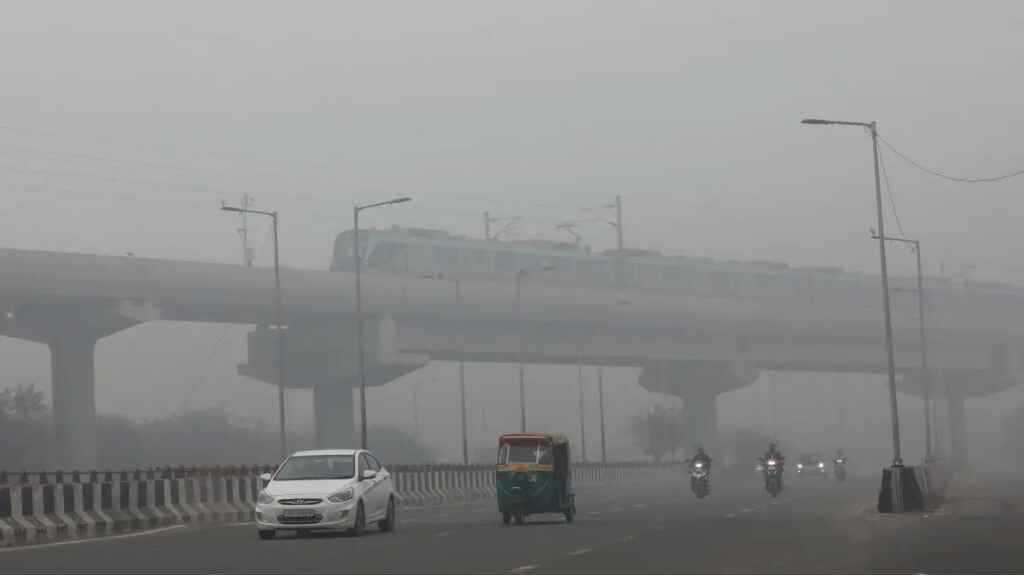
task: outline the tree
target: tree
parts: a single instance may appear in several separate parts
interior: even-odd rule
[[[660,462],[667,456],[674,457],[684,441],[681,409],[664,409],[660,405],[656,405],[646,414],[641,413],[635,414],[631,420],[629,430],[635,443],[656,461]]]

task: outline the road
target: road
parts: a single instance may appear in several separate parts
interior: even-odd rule
[[[865,572],[1022,571],[1024,556],[1016,536],[1024,526],[1019,515],[1002,505],[1000,515],[962,518],[954,509],[923,515],[881,517],[869,511],[878,488],[875,480],[856,480],[840,486],[827,480],[791,481],[783,496],[771,500],[753,477],[718,483],[710,498],[699,502],[680,486],[648,484],[580,490],[578,522],[568,526],[558,517],[531,517],[526,526],[502,526],[493,502],[402,510],[397,533],[385,534],[373,530],[359,538],[330,534],[259,541],[252,525],[171,528],[152,534],[0,551],[0,571],[14,573],[475,573],[578,573]]]

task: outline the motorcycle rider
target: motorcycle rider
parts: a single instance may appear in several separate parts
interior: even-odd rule
[[[775,442],[771,442],[768,450],[764,456],[763,461],[767,462],[767,460],[772,459],[776,460],[781,468],[784,462],[784,458],[777,446]]]
[[[698,445],[695,450],[695,453],[692,459],[692,463],[695,464],[699,462],[703,463],[703,467],[710,473],[710,470],[712,459],[707,455],[702,446]]]

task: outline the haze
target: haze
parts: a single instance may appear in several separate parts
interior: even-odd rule
[[[289,267],[325,269],[336,234],[351,227],[351,205],[386,195],[412,195],[413,205],[367,215],[367,225],[437,228],[480,237],[484,211],[523,218],[512,237],[569,239],[555,224],[600,215],[598,208],[623,195],[626,245],[678,254],[877,271],[877,248],[867,238],[874,219],[868,138],[856,131],[801,128],[806,115],[877,121],[883,137],[914,158],[958,176],[1003,173],[1024,164],[1020,143],[1024,66],[1020,57],[1024,5],[1016,2],[478,2],[153,2],[5,2],[0,27],[0,246],[240,263],[239,222],[217,209],[250,193],[259,208],[281,211],[282,261]],[[98,411],[151,419],[177,409],[226,403],[234,415],[273,422],[275,392],[234,372],[244,357],[244,327],[150,323],[100,342],[97,363]],[[927,272],[1024,283],[1017,250],[1021,243],[1019,181],[969,187],[931,178],[885,153],[893,201],[886,211],[891,227],[923,240]],[[839,404],[864,407],[846,416],[850,431],[881,459],[887,452],[886,394],[877,376],[777,375],[778,414],[765,413],[768,380],[722,399],[722,426],[750,421],[793,438],[829,428]],[[420,382],[422,437],[451,461],[457,458],[451,365],[438,363],[372,392],[371,409],[386,421],[409,428],[410,388]],[[515,426],[513,367],[474,365],[468,375],[483,444]],[[609,402],[621,407],[609,445],[625,459],[632,448],[624,433],[629,414],[665,400],[635,387],[635,370],[608,372]],[[6,387],[30,381],[48,388],[48,352],[35,344],[4,338],[0,344]],[[998,418],[982,420],[971,414],[1003,414],[1021,399],[1017,389],[967,405],[972,454],[998,442]],[[537,413],[539,423],[558,423],[560,406],[572,406],[574,368],[531,368],[531,390],[557,382],[550,413]],[[614,247],[615,230],[597,223],[579,229],[586,243],[600,250]],[[267,266],[272,255],[266,222],[251,222],[257,266]],[[905,401],[908,456],[920,445],[918,403]],[[289,392],[291,422],[309,419],[308,394]],[[912,275],[913,257],[895,248],[890,261],[895,274]],[[596,426],[593,401],[588,402],[588,427]],[[897,302],[895,314],[911,315],[909,304]]]

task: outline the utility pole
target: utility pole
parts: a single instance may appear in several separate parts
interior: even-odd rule
[[[253,263],[253,252],[249,245],[249,239],[248,234],[249,230],[247,221],[249,209],[254,203],[254,199],[247,194],[243,194],[240,203],[242,222],[242,226],[238,229],[242,242],[242,247],[243,265],[246,267],[252,267]]]
[[[487,240],[497,239],[497,236],[509,230],[514,222],[515,222],[521,219],[518,217],[492,217],[489,211],[483,212],[484,220],[484,239]],[[491,229],[491,225],[505,221],[506,225],[500,229],[492,236]]]
[[[615,199],[616,215],[617,243],[618,249],[620,252],[624,249],[623,232],[622,202],[621,195],[617,195]]]
[[[585,418],[584,395],[584,381],[582,360],[582,344],[581,342],[577,364],[578,378],[579,421],[580,431],[582,461],[586,464],[587,460],[586,437],[585,432]]]
[[[931,421],[931,385],[930,372],[927,360],[923,282],[923,278],[921,258],[921,248],[919,240],[889,236],[884,237],[876,233],[873,238],[907,244],[915,254],[917,271],[917,296],[920,351],[925,423],[925,462],[932,461],[933,453]]]
[[[278,399],[279,439],[279,448],[282,462],[287,455],[286,442],[285,401],[285,389],[287,385],[286,354],[286,342],[287,328],[282,296],[279,257],[278,212],[254,210],[250,208],[221,205],[221,211],[240,213],[244,216],[250,212],[271,218],[273,229],[274,253],[274,321],[276,328],[276,352]]]
[[[601,454],[601,459],[602,463],[607,463],[606,454],[605,429],[604,387],[603,382],[603,366],[598,366],[597,370],[599,402],[600,424]]]
[[[901,444],[897,395],[892,322],[891,316],[888,271],[886,252],[886,238],[882,205],[879,164],[878,135],[876,122],[858,122],[827,120],[813,118],[801,120],[804,125],[839,125],[859,127],[867,130],[871,138],[874,173],[875,194],[877,218],[877,235],[879,246],[880,269],[885,336],[892,429],[893,455],[892,467],[902,469]],[[893,500],[899,503],[893,508],[902,511],[902,495]],[[894,480],[894,484],[902,488],[902,480]]]

